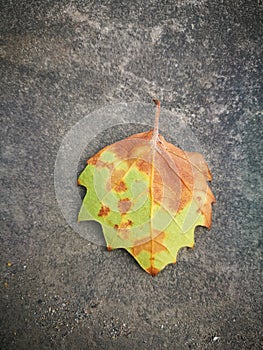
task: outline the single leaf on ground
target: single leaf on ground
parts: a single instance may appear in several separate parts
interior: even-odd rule
[[[157,107],[154,130],[133,135],[129,137],[104,148],[88,160],[86,167],[79,177],[78,184],[86,187],[87,191],[78,216],[78,221],[91,220],[99,221],[102,227],[108,250],[123,248],[127,250],[148,273],[155,275],[168,264],[175,263],[178,251],[183,247],[194,247],[194,228],[199,225],[211,228],[212,204],[216,200],[206,182],[212,179],[210,171],[201,154],[192,152],[186,152],[165,141],[163,137],[158,134],[158,123],[160,112],[160,101],[155,100]]]

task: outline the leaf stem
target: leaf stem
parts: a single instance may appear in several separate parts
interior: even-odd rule
[[[152,138],[153,144],[154,148],[155,146],[157,141],[159,130],[159,125],[160,109],[160,101],[158,99],[154,98],[153,100],[156,105],[156,111],[154,125],[154,129]]]

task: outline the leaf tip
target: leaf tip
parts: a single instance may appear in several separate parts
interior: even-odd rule
[[[146,271],[153,277],[155,277],[160,271],[160,270],[152,266],[150,266]]]
[[[107,250],[110,251],[114,250],[113,249],[111,246],[107,246]]]

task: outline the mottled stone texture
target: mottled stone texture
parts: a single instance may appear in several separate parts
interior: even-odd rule
[[[221,1],[217,0],[137,1],[104,1],[6,0],[1,3],[1,113],[1,196],[0,271],[1,275],[0,294],[0,349],[261,349],[262,307],[261,252],[262,180],[260,176],[262,149],[262,2],[255,0]],[[149,102],[154,94],[160,98],[164,108],[181,114],[202,145],[204,155],[214,175],[212,189],[217,199],[213,215],[213,227],[208,233],[203,227],[196,230],[196,249],[181,251],[177,265],[168,267],[154,279],[146,274],[126,252],[121,250],[110,252],[83,239],[68,226],[56,203],[53,178],[56,155],[63,137],[72,126],[90,112],[109,104],[132,101]],[[104,138],[94,136],[89,155],[113,140],[126,136],[126,127],[119,126],[106,133]],[[138,132],[136,126],[130,125],[129,133]]]

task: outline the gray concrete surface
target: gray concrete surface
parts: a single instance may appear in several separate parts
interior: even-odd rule
[[[0,345],[2,349],[262,349],[262,256],[261,205],[262,187],[260,173],[262,148],[262,1],[246,0],[229,1],[207,0],[149,1],[144,4],[138,1],[54,1],[9,1],[1,3],[1,93],[2,97],[1,148],[1,172]],[[146,274],[126,252],[121,250],[110,252],[82,238],[69,227],[57,205],[53,182],[55,159],[62,139],[71,127],[89,113],[108,104],[133,101],[149,103],[153,94],[160,98],[165,109],[184,115],[184,120],[199,140],[214,177],[211,187],[217,199],[213,212],[213,227],[209,232],[203,228],[196,229],[196,249],[181,250],[177,265],[168,267],[155,278]],[[103,137],[94,137],[92,152],[115,137],[122,138],[127,130],[119,125]],[[131,125],[129,133],[137,132],[137,127]],[[169,135],[169,124],[164,127]]]

